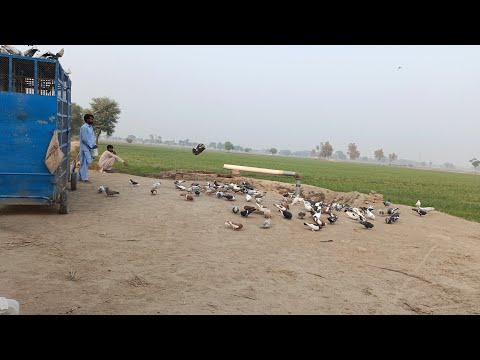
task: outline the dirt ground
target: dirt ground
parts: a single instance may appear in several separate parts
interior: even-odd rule
[[[272,228],[259,229],[264,217],[254,213],[246,219],[232,213],[231,207],[248,205],[243,195],[233,202],[202,194],[192,202],[185,201],[173,184],[173,179],[163,179],[157,196],[150,195],[150,186],[156,180],[121,174],[102,174],[90,170],[91,184],[80,184],[77,191],[71,193],[71,212],[67,215],[58,215],[58,207],[0,206],[0,296],[19,300],[21,314],[480,314],[480,225],[435,211],[422,218],[405,206],[400,206],[401,220],[388,226],[379,215],[374,221],[375,228],[368,230],[339,211],[339,221],[318,232],[311,232],[296,215],[304,206],[292,206],[293,220],[285,220],[273,205],[285,190],[293,191],[295,185],[253,180],[253,185],[266,192],[264,203],[273,211]],[[327,200],[340,199],[359,205],[372,202],[376,209],[383,208],[380,194],[339,194],[304,185],[302,194]],[[97,192],[99,185],[107,185],[121,194],[112,198]],[[244,224],[243,230],[234,231],[223,224],[228,220],[236,220]],[[140,187],[129,187],[129,177],[139,181]],[[203,175],[199,181],[202,185],[210,175]]]

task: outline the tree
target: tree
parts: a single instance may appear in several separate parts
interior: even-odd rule
[[[479,160],[475,158],[474,158],[470,160],[471,163],[474,168],[474,169],[476,173],[476,169],[480,164],[480,160]]]
[[[290,152],[292,151],[287,149],[285,150],[281,150],[280,149],[279,154],[287,156],[290,156],[292,152]]]
[[[247,153],[252,151],[252,149],[250,148],[246,148],[243,150]]]
[[[220,149],[218,150],[224,149],[224,144],[220,142],[218,142],[217,145],[217,149]]]
[[[347,158],[347,156],[341,151],[336,151],[334,157],[335,159],[340,160],[346,160]]]
[[[209,148],[216,149],[217,148],[217,144],[215,142],[211,142],[208,146]]]
[[[447,162],[443,164],[445,165],[444,166],[448,169],[453,169],[455,168],[454,164]]]
[[[389,156],[389,160],[392,162],[396,160],[397,158],[398,160],[398,154],[394,153],[392,153],[387,156]]]
[[[74,136],[79,136],[81,126],[84,124],[83,116],[85,112],[83,108],[75,103],[71,103],[71,134]]]
[[[276,148],[272,148],[269,150],[269,154],[270,152],[273,156],[274,155],[278,152]]]
[[[100,98],[93,98],[90,104],[90,113],[94,115],[94,131],[96,135],[96,142],[98,145],[98,140],[101,133],[105,132],[107,136],[111,136],[114,132],[117,121],[121,112],[118,102],[114,100],[107,97]]]
[[[234,145],[234,150],[237,151],[241,152],[242,150],[243,152],[243,147],[242,147],[238,145],[236,145],[235,147]]]
[[[379,161],[382,161],[385,157],[383,150],[384,149],[379,149],[374,152],[374,154],[375,158]]]
[[[319,153],[319,157],[324,158],[328,158],[332,156],[333,152],[333,148],[329,143],[328,141],[324,143],[322,141],[321,146],[321,148]]]
[[[132,143],[136,138],[136,136],[132,135],[128,135],[126,139],[126,140],[128,143]]]
[[[234,150],[234,146],[230,141],[226,141],[224,145],[224,148],[228,151],[232,150],[233,148]]]
[[[360,157],[360,153],[357,149],[357,145],[354,143],[349,143],[348,145],[348,149],[347,153],[351,160],[355,160],[359,158]]]

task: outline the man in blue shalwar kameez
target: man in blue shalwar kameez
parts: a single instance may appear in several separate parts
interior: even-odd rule
[[[91,154],[91,150],[97,148],[95,141],[94,133],[92,124],[94,120],[94,116],[90,114],[85,114],[84,117],[85,124],[83,124],[80,130],[80,152],[79,157],[80,167],[79,172],[80,180],[86,183],[91,183],[88,179],[88,166],[93,162],[93,158]]]

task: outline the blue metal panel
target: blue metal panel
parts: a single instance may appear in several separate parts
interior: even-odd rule
[[[60,65],[57,61],[48,60],[44,62],[55,63],[55,96],[47,96],[37,95],[38,78],[37,63],[44,61],[35,59],[35,65],[34,94],[12,92],[12,58],[20,58],[17,56],[9,56],[9,92],[0,92],[0,204],[51,204],[57,201],[58,193],[66,187],[69,173],[70,121],[70,88],[66,97],[62,100],[61,95],[70,84],[70,79],[59,70]],[[56,128],[58,130],[61,149],[66,155],[60,167],[52,175],[49,171],[44,162],[47,149]],[[58,79],[60,73],[63,79]]]

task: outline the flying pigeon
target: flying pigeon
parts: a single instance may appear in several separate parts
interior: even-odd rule
[[[403,66],[399,66],[397,69],[397,71],[401,69],[402,67]]]
[[[421,204],[420,200],[417,200],[416,204],[414,205],[418,208],[422,207],[421,206]]]
[[[304,212],[299,212],[298,214],[298,218],[301,219],[303,219],[306,215],[306,213]]]
[[[135,187],[140,185],[138,182],[134,181],[131,179],[130,178],[129,182],[131,186],[131,187]]]
[[[120,192],[111,190],[107,187],[105,187],[105,192],[107,196],[112,196],[116,194],[120,194],[118,193]]]
[[[153,195],[157,195],[157,190],[155,189],[151,189],[151,194]]]
[[[266,219],[260,227],[260,228],[265,229],[266,229],[270,228],[271,224],[271,220],[270,219]]]
[[[232,211],[235,215],[236,214],[239,212],[239,208],[236,206],[235,205],[232,209]]]
[[[315,223],[310,223],[304,222],[304,225],[308,226],[312,231],[319,231],[321,228],[321,226]]]
[[[194,155],[198,155],[202,153],[205,149],[205,148],[204,144],[199,144],[194,148],[192,148],[192,152]]]
[[[24,56],[31,57],[33,57],[34,54],[39,51],[36,47],[34,47],[28,50],[24,53]]]

